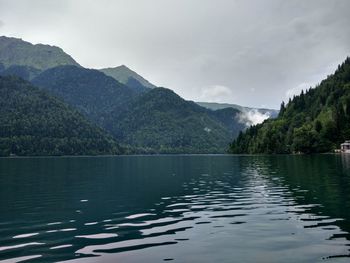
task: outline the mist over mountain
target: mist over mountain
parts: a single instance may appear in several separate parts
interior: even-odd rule
[[[228,144],[238,133],[242,128],[241,124],[236,125],[235,117],[231,118],[232,124],[227,124],[227,119],[217,117],[220,113],[203,108],[194,103],[183,99],[170,90],[162,88],[151,89],[144,93],[139,93],[97,70],[88,69],[72,66],[61,66],[46,70],[33,80],[34,84],[60,98],[83,114],[93,122],[111,133],[121,143],[134,147],[136,152],[151,153],[195,153],[226,152]],[[239,111],[232,113],[234,117]]]
[[[231,145],[231,152],[236,153],[316,153],[329,152],[340,147],[340,143],[350,138],[350,58],[348,57],[337,69],[334,74],[330,75],[317,86],[301,92],[300,95],[292,97],[287,104],[282,102],[278,118],[270,120],[267,120],[263,123],[247,129],[245,133],[241,133],[238,137]]]
[[[237,110],[241,113],[237,116],[237,120],[246,127],[248,127],[261,123],[265,120],[271,118],[276,118],[278,115],[279,111],[274,109],[258,108],[254,108],[241,106],[236,104],[223,103],[205,102],[196,102],[197,104],[201,106],[209,109],[216,110],[228,108],[232,108]]]
[[[145,152],[168,153],[221,153],[227,151],[227,141],[237,133],[241,127],[234,121],[234,115],[232,115],[232,124],[226,125],[224,118],[219,119],[219,114],[205,109],[190,101],[186,101],[169,89],[161,88],[154,88],[136,99],[127,107],[116,116],[119,121],[112,123],[111,131],[117,139],[127,144],[133,145]]]
[[[83,68],[61,49],[56,47],[38,44],[34,45],[19,39],[3,37],[0,40],[0,75],[5,76],[14,75],[30,81],[36,86],[75,109],[94,125],[98,126],[133,153],[224,153],[228,148],[228,144],[244,129],[275,114],[275,111],[267,109],[255,109],[234,105],[225,104],[197,103],[185,100],[169,89],[157,87],[124,65],[117,67],[97,70]]]

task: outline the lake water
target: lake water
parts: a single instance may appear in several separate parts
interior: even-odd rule
[[[141,156],[50,158],[20,158],[0,159],[0,262],[162,262],[346,262],[350,262],[350,155],[276,156],[183,155],[179,156]]]

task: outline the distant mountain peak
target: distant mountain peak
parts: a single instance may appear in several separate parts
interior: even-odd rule
[[[109,76],[124,84],[128,85],[128,81],[129,83],[131,78],[132,78],[138,81],[141,85],[147,89],[152,89],[156,87],[156,86],[151,83],[140,75],[126,66],[127,65],[121,65],[119,66],[106,68],[100,69],[100,71]]]
[[[33,44],[18,38],[4,36],[0,36],[0,62],[7,68],[14,65],[31,67],[40,70],[45,70],[49,68],[61,65],[71,65],[80,66],[71,56],[64,52],[60,47],[43,44]]]

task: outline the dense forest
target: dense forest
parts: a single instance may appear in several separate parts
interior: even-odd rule
[[[45,71],[31,81],[32,83],[41,88],[60,98],[83,114],[89,119],[101,127],[105,128],[112,119],[111,113],[120,111],[124,107],[126,103],[137,95],[135,91],[112,78],[97,70],[73,66],[58,66]]]
[[[268,154],[285,153],[316,153],[329,152],[340,147],[340,143],[347,139],[350,139],[350,58],[347,58],[337,69],[333,75],[329,76],[317,86],[308,90],[302,91],[300,95],[296,96],[286,104],[282,102],[278,118],[273,120],[268,120],[261,124],[249,128],[243,133],[241,132],[237,138],[230,146],[230,153],[264,153]]]
[[[215,110],[202,107],[191,101],[185,100],[172,91],[165,88],[158,88],[138,74],[125,66],[97,70],[83,68],[70,56],[58,47],[39,44],[35,45],[16,38],[0,37],[0,76],[17,76],[34,84],[31,90],[37,87],[45,93],[50,105],[54,100],[67,107],[64,111],[69,111],[86,124],[80,131],[83,141],[90,129],[96,129],[101,136],[101,149],[93,149],[94,145],[86,144],[86,148],[66,150],[61,147],[56,147],[59,143],[54,129],[44,128],[49,132],[45,136],[48,149],[43,149],[44,145],[31,138],[33,144],[29,150],[18,150],[13,146],[18,142],[22,149],[23,143],[14,141],[15,136],[21,134],[22,124],[32,120],[24,111],[14,117],[7,114],[23,104],[29,107],[34,97],[22,88],[18,92],[24,92],[19,105],[6,103],[2,100],[1,110],[4,114],[3,119],[8,118],[0,125],[7,125],[5,131],[11,131],[3,135],[3,143],[6,137],[6,146],[3,151],[3,155],[12,154],[28,155],[75,154],[89,154],[119,152],[116,145],[115,141],[122,145],[124,150],[128,153],[223,153],[228,150],[229,143],[248,125],[240,119],[243,113],[238,106]],[[37,106],[34,102],[33,107],[37,107],[38,112],[32,111],[35,125],[40,125],[39,120],[43,122],[44,127],[48,124],[47,117],[51,121],[63,118],[57,110],[58,117],[54,117],[55,110],[44,113],[40,107],[45,101],[41,101]],[[65,133],[64,138],[78,139],[76,134]],[[13,96],[8,86],[3,92],[4,96]],[[66,119],[60,119],[62,126],[69,127]],[[12,118],[17,119],[21,126],[14,122],[8,121]],[[57,123],[53,122],[49,126],[58,128]],[[103,140],[111,142],[110,146],[104,145]],[[19,85],[19,79],[11,84]],[[35,140],[39,140],[40,134],[36,134]],[[85,126],[87,131],[82,131]]]
[[[99,71],[75,66],[58,66],[45,71],[32,80],[34,84],[60,98],[86,116],[89,120],[111,133],[117,140],[125,145],[130,145],[130,151],[136,153],[209,153],[226,152],[229,143],[245,126],[236,117],[240,112],[234,109],[214,111],[203,108],[192,102],[185,100],[170,90],[163,88],[149,88],[139,89],[125,85]]]
[[[238,133],[238,129],[242,128],[235,118],[235,114],[239,113],[233,109],[229,110],[229,116],[223,112],[216,112],[203,108],[192,102],[183,99],[172,91],[164,88],[154,88],[131,102],[125,109],[114,115],[117,121],[111,122],[111,126],[107,128],[119,140],[127,144],[131,144],[137,148],[139,152],[152,153],[152,152],[163,153],[214,153],[223,152],[228,149],[228,145],[230,138],[234,138],[234,131]]]
[[[34,155],[86,155],[109,154],[116,154],[121,152],[120,148],[112,138],[99,128],[91,124],[82,115],[59,100],[33,86],[28,82],[16,77],[0,77],[0,156],[19,155],[19,156]]]

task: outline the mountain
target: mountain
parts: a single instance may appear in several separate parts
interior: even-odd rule
[[[32,80],[32,82],[39,87],[44,88],[52,94],[63,99],[65,102],[74,107],[92,121],[105,129],[113,119],[112,112],[116,112],[123,108],[125,104],[135,96],[136,96],[136,92],[112,78],[97,70],[89,69],[73,66],[59,66],[54,68],[48,69]]]
[[[274,109],[258,108],[254,108],[241,106],[236,104],[221,103],[207,102],[196,102],[197,104],[201,106],[209,109],[216,110],[228,108],[233,108],[238,110],[242,112],[247,112],[256,111],[262,114],[266,114],[270,118],[276,118],[278,115],[279,111]]]
[[[120,149],[113,139],[100,129],[90,123],[80,114],[59,100],[53,97],[33,86],[28,82],[16,77],[0,77],[0,156],[7,156],[11,154],[20,155],[76,155],[115,154],[120,152]]]
[[[68,55],[58,48],[45,45],[33,45],[19,39],[0,37],[0,76],[15,75],[30,81],[36,86],[65,103],[76,110],[95,125],[108,132],[119,142],[129,146],[128,150],[132,152],[153,153],[204,153],[225,152],[230,141],[237,136],[240,130],[246,128],[246,124],[241,121],[241,112],[232,108],[214,111],[201,107],[193,102],[186,101],[168,89],[157,88],[135,72],[124,66],[99,70],[87,69],[80,66]]]
[[[118,114],[116,118],[118,121],[114,122],[109,130],[122,142],[137,147],[139,152],[152,153],[221,153],[225,151],[232,135],[227,127],[217,119],[212,111],[205,109],[190,101],[186,101],[169,89],[161,88],[154,88],[136,99],[131,104]]]
[[[231,145],[229,150],[233,153],[311,153],[328,152],[340,147],[340,143],[350,138],[350,58],[347,58],[343,64],[339,65],[334,74],[329,76],[313,89],[308,90],[290,100],[286,106],[282,101],[279,117],[273,120],[268,120],[261,124],[249,128],[244,134],[240,134],[236,140]]]
[[[20,77],[25,80],[30,80],[37,76],[41,71],[35,68],[29,66],[11,65],[13,66],[9,66],[6,70],[3,66],[3,69],[0,68],[0,76],[16,76]]]
[[[13,38],[2,36],[0,36],[0,63],[2,63],[5,69],[11,66],[17,65],[18,66],[25,66],[33,68],[42,71],[54,67],[61,65],[72,65],[79,66],[79,64],[70,56],[64,52],[61,48],[53,46],[48,45],[38,44],[34,45],[30,43],[17,38]]]
[[[242,112],[236,109],[232,108],[228,107],[230,108],[226,108],[215,110],[216,111],[211,111],[208,113],[212,116],[222,124],[231,134],[231,138],[236,138],[239,134],[239,132],[245,130],[247,127],[246,123],[241,121],[242,117]]]
[[[121,143],[135,148],[130,151],[146,153],[191,153],[224,152],[228,144],[238,133],[242,129],[242,125],[238,123],[236,117],[239,111],[232,109],[227,114],[206,109],[183,99],[170,90],[162,88],[147,89],[144,93],[140,93],[97,70],[88,69],[72,66],[59,66],[45,71],[32,80],[33,83],[60,98],[83,114],[96,124],[109,132]]]
[[[141,76],[124,65],[122,65],[117,67],[100,69],[100,71],[107,75],[112,77],[118,81],[131,87],[143,92],[144,90],[155,88],[156,86],[152,84]]]

